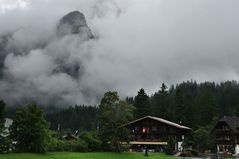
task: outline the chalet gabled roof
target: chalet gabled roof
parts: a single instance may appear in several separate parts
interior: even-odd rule
[[[191,128],[178,124],[164,119],[158,117],[150,116],[146,116],[141,118],[140,118],[130,122],[124,125],[125,126],[132,124],[139,121],[147,118],[158,121],[171,126],[181,129],[191,130]]]
[[[239,126],[239,118],[234,116],[224,116],[223,118],[219,120],[219,122],[223,122],[227,123],[227,124],[234,133],[239,133],[239,128],[238,130]]]

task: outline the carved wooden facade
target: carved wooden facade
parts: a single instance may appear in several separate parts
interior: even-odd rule
[[[232,117],[226,116],[224,117],[218,121],[218,122],[215,126],[212,132],[213,133],[215,137],[215,141],[217,146],[217,149],[218,153],[224,153],[239,154],[239,118],[237,117]]]
[[[167,145],[167,141],[171,138],[175,140],[176,142],[175,149],[181,150],[182,149],[181,145],[185,134],[186,134],[191,131],[191,128],[175,123],[172,122],[161,118],[151,116],[147,116],[133,121],[125,125],[130,131],[132,136],[132,140],[130,143],[134,146],[131,146],[135,149],[141,149],[147,146],[153,149],[157,148],[161,148],[165,145]]]

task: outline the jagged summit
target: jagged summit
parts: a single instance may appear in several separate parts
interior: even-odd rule
[[[83,37],[81,38],[89,39],[94,37],[90,29],[87,24],[87,22],[85,18],[84,14],[78,11],[74,11],[67,14],[61,18],[57,26],[57,36],[61,37],[66,35],[73,34],[78,34]]]

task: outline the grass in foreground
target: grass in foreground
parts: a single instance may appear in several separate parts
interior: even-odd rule
[[[0,155],[0,159],[147,159],[145,158],[154,159],[174,159],[174,157],[163,154],[157,153],[149,153],[149,157],[145,157],[143,153],[120,153],[122,154],[116,153],[101,152],[95,153],[83,153],[65,152],[53,152],[55,153],[39,154],[21,153],[5,154],[7,155]]]

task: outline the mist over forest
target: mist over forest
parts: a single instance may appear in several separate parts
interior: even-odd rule
[[[171,0],[167,1],[141,0],[137,1],[131,0],[99,0],[79,1],[71,0],[65,1],[53,0],[49,1],[35,0],[21,0],[17,1],[1,1],[0,16],[0,96],[10,107],[19,107],[34,101],[44,107],[54,106],[63,108],[70,105],[98,105],[105,91],[116,90],[123,99],[129,96],[135,96],[140,88],[144,88],[150,95],[159,90],[162,82],[168,86],[192,79],[200,83],[206,81],[214,82],[218,84],[227,81],[238,80],[238,50],[239,24],[237,19],[239,2],[235,0],[226,3],[222,0],[194,0],[190,1],[184,0],[179,2]]]

